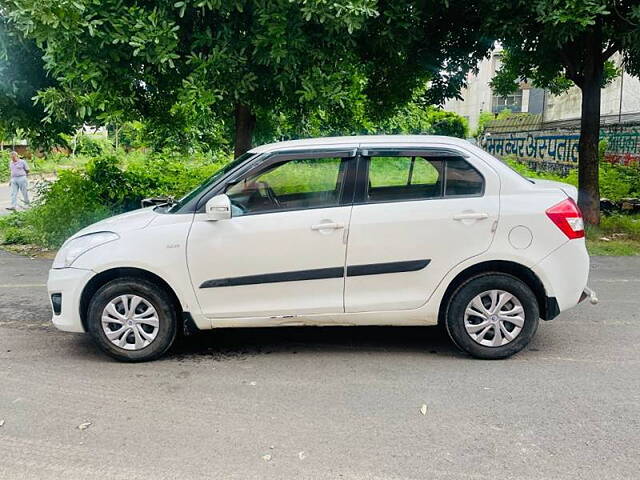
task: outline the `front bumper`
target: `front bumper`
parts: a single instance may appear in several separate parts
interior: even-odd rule
[[[74,268],[50,269],[47,285],[48,297],[53,310],[52,321],[54,326],[60,330],[70,332],[85,332],[80,315],[80,301],[81,295],[87,283],[95,274],[92,270]],[[55,295],[53,303],[52,300],[52,295]]]

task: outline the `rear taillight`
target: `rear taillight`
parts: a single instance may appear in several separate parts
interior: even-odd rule
[[[561,231],[570,239],[574,239],[581,238],[585,236],[583,219],[581,211],[572,198],[567,198],[567,199],[546,210],[546,214]]]

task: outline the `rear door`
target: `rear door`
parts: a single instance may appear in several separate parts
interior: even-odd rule
[[[377,149],[372,148],[361,149],[355,200],[350,223],[347,256],[347,273],[345,281],[345,312],[382,311],[415,309],[423,305],[449,270],[464,260],[484,252],[491,245],[499,212],[499,176],[481,160],[456,149]]]

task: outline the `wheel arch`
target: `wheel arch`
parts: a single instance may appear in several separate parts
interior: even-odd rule
[[[89,304],[95,293],[104,285],[117,278],[125,277],[143,279],[154,283],[167,292],[176,310],[177,318],[181,319],[185,313],[181,302],[173,288],[162,278],[156,274],[144,269],[131,267],[116,267],[101,272],[91,278],[89,282],[85,285],[80,298],[80,316],[83,328],[88,332],[87,323],[87,316]]]
[[[536,297],[540,313],[541,318],[548,321],[558,315],[559,310],[556,298],[547,296],[546,290],[540,278],[529,268],[517,262],[501,260],[490,260],[473,265],[468,267],[456,275],[449,284],[440,302],[438,313],[438,323],[443,324],[447,306],[452,295],[460,286],[472,278],[485,274],[492,273],[499,273],[513,276],[524,282],[532,291]]]

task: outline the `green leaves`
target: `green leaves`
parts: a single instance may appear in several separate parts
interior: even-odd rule
[[[482,33],[481,2],[450,2],[443,0],[408,0],[389,2],[373,0],[119,0],[8,0],[8,15],[15,28],[42,49],[42,67],[53,81],[31,93],[49,126],[66,119],[76,124],[99,122],[116,117],[120,120],[144,120],[147,131],[154,139],[154,146],[167,142],[190,143],[204,141],[222,145],[230,136],[235,102],[245,104],[258,118],[258,134],[269,140],[282,135],[374,128],[413,100],[417,108],[457,95],[469,71],[486,53],[494,39]]]
[[[604,85],[616,76],[615,66],[603,63],[615,52],[621,52],[626,62],[635,73],[640,65],[640,22],[634,21],[640,9],[634,0],[538,0],[510,2],[506,0],[487,2],[487,24],[501,41],[507,53],[503,63],[503,71],[494,83],[498,90],[504,91],[507,78],[529,78],[538,86],[548,88],[554,93],[562,92],[573,83],[581,85],[587,75],[598,75],[596,81]],[[589,66],[592,60],[599,66],[596,70]],[[597,43],[594,54],[593,42]]]

